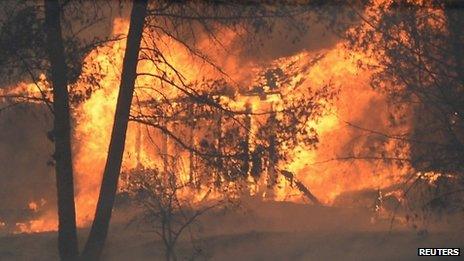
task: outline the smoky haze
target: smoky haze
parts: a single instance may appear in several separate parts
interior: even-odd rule
[[[47,138],[47,133],[51,128],[52,119],[48,113],[48,109],[43,106],[31,104],[25,104],[10,110],[3,111],[0,120],[0,196],[3,200],[0,203],[0,218],[5,221],[10,222],[14,222],[15,218],[26,218],[19,215],[27,213],[28,203],[32,201],[40,202],[42,198],[47,201],[47,208],[55,208],[55,180],[53,168],[47,164],[51,159],[51,154],[53,153],[52,144]]]

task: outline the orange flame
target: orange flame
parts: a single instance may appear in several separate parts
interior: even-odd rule
[[[318,162],[333,158],[353,142],[354,131],[346,126],[346,122],[363,122],[371,126],[385,126],[388,114],[382,108],[386,107],[385,97],[371,89],[369,83],[370,72],[359,69],[357,62],[367,58],[361,54],[352,54],[340,43],[333,48],[304,75],[300,75],[298,79],[306,78],[304,85],[309,86],[319,86],[330,81],[341,87],[339,100],[318,120],[310,123],[310,127],[315,128],[319,134],[320,142],[319,149],[315,150],[299,147],[290,153],[294,159],[289,165],[281,167],[296,173],[296,177],[309,187],[316,196],[326,203],[332,202],[336,196],[345,191],[367,188],[377,188],[389,186],[400,179],[402,170],[382,163],[329,161],[323,164]],[[98,68],[103,76],[99,84],[101,88],[93,92],[91,97],[74,109],[75,124],[74,129],[74,164],[76,187],[76,200],[77,222],[79,227],[87,226],[93,217],[111,132],[125,45],[125,41],[121,40],[96,48],[85,59],[84,75]],[[188,79],[193,80],[219,73],[207,66],[199,59],[193,58],[185,48],[171,39],[165,39],[170,45],[169,60]],[[241,65],[238,58],[231,55],[218,56],[215,50],[211,47],[211,55],[228,74],[233,76],[235,81],[248,84],[252,75],[260,66],[255,64]],[[25,223],[17,224],[18,232],[33,232],[55,230],[57,226],[56,215],[51,209],[38,219]],[[136,152],[137,146],[136,142],[137,128],[136,124],[129,124],[124,155],[123,170],[133,169],[137,165]],[[304,197],[281,178],[275,190],[275,199],[299,201]],[[138,159],[147,167],[156,167],[156,162],[151,152],[143,145]],[[314,55],[305,51],[294,56],[281,59],[283,63],[296,61],[302,64],[308,63]],[[114,22],[113,34],[126,34],[128,29],[127,21],[117,18]],[[236,106],[242,107],[249,102],[255,111],[262,105],[256,98],[238,98]],[[137,71],[149,71],[153,65],[141,62]],[[235,35],[231,32],[226,32],[224,38],[227,45],[227,40],[233,41]],[[37,203],[31,202],[28,207],[35,212],[38,208]],[[352,151],[363,151],[363,147],[354,143]],[[136,85],[143,85],[146,78],[139,77]],[[210,44],[206,40],[199,45],[206,47]],[[275,98],[270,97],[266,102],[270,102]],[[143,96],[142,91],[136,94]]]

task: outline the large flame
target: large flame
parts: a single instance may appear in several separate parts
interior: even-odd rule
[[[331,203],[336,196],[345,191],[367,188],[383,188],[395,183],[401,176],[401,170],[384,163],[361,161],[326,161],[342,155],[345,150],[362,151],[368,142],[358,143],[353,140],[358,133],[349,127],[346,122],[363,123],[365,127],[382,127],[387,125],[386,99],[381,94],[372,90],[369,84],[370,72],[359,68],[358,61],[366,58],[361,53],[354,54],[345,49],[341,42],[326,52],[325,56],[312,66],[306,75],[298,76],[307,78],[304,84],[314,86],[322,85],[330,81],[341,88],[339,98],[332,107],[327,110],[322,118],[309,124],[319,133],[320,144],[318,150],[310,150],[300,147],[288,153],[294,156],[290,165],[282,166],[295,173],[297,178],[310,188],[315,195],[325,203]],[[98,69],[102,77],[99,82],[101,88],[94,91],[90,98],[74,109],[74,168],[75,172],[77,223],[80,228],[89,224],[93,217],[103,170],[105,164],[116,102],[126,40],[119,40],[95,49],[86,57],[82,75],[87,75]],[[190,81],[219,73],[200,59],[196,59],[181,45],[166,37],[169,46],[166,55],[174,66]],[[134,168],[141,161],[145,167],[156,167],[156,160],[146,144],[137,145],[138,125],[129,123],[123,165],[123,170]],[[248,84],[252,75],[261,66],[257,64],[240,64],[239,58],[231,54],[217,55],[218,51],[211,46],[209,54],[223,70],[237,82]],[[32,232],[54,230],[58,227],[55,211],[50,210],[36,220],[18,224],[18,232]],[[286,181],[281,179],[276,189],[275,200],[286,200],[301,201],[304,197]],[[316,54],[304,51],[296,55],[282,59],[278,62],[297,62],[307,65]],[[264,106],[263,101],[250,97],[243,97],[237,102],[237,106],[249,103],[255,111]],[[128,22],[122,19],[115,19],[113,31],[114,35],[127,34]],[[229,40],[231,45],[235,36],[233,32],[226,32],[223,38],[226,46]],[[149,71],[153,65],[141,62],[137,71]],[[199,46],[207,50],[210,43],[205,39]],[[146,78],[138,77],[137,85],[143,85]],[[34,209],[40,208],[37,204],[31,202],[30,206]],[[26,86],[29,90],[37,95],[37,91],[30,86]],[[143,91],[137,90],[138,97],[143,99]],[[271,96],[264,103],[273,101]],[[148,142],[143,137],[141,143]],[[137,147],[143,147],[139,152]]]

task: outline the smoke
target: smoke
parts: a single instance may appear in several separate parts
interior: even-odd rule
[[[271,32],[265,32],[261,31],[254,35],[255,41],[245,43],[239,40],[235,43],[234,48],[240,49],[239,56],[244,61],[252,61],[259,64],[265,64],[281,58],[292,56],[302,52],[306,52],[315,53],[333,48],[340,40],[332,31],[328,30],[327,26],[309,15],[308,19],[302,19],[303,29],[300,29],[285,22],[280,21],[275,24]]]
[[[0,218],[9,225],[18,218],[25,218],[24,214],[33,214],[28,211],[28,204],[33,201],[38,202],[45,200],[46,204],[45,208],[54,208],[55,204],[55,181],[53,167],[46,164],[51,160],[51,155],[53,151],[52,144],[47,138],[47,133],[51,128],[51,119],[46,107],[34,104],[24,104],[9,110],[2,111],[0,119],[0,196]],[[1,102],[0,106],[4,106],[6,104]]]

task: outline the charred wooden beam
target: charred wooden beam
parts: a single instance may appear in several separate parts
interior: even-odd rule
[[[280,170],[280,172],[291,184],[296,186],[306,197],[316,205],[322,205],[322,204],[310,191],[302,182],[297,179],[293,173],[285,170]]]

